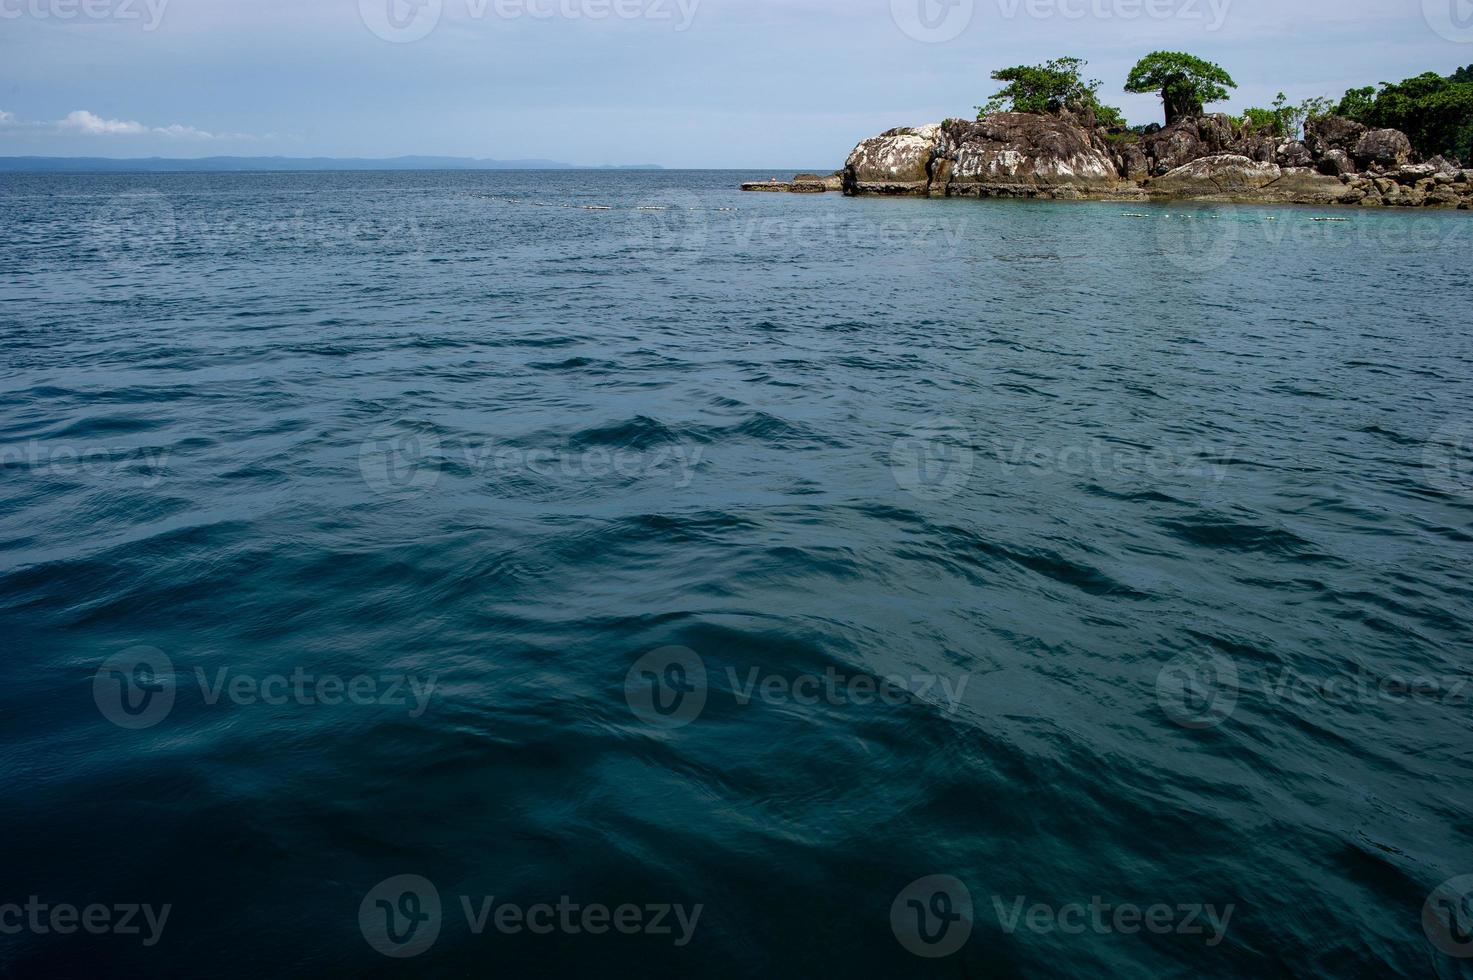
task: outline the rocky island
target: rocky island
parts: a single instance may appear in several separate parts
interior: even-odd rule
[[[1419,134],[1421,147],[1399,128],[1375,125],[1377,114],[1369,89],[1351,91],[1334,111],[1327,100],[1312,100],[1297,111],[1278,103],[1273,110],[1249,110],[1240,117],[1202,111],[1203,99],[1226,97],[1221,69],[1177,53],[1156,53],[1145,61],[1215,70],[1208,81],[1137,70],[1131,82],[1162,89],[1169,124],[1127,128],[1116,110],[1100,105],[1095,95],[1099,82],[1081,83],[1076,58],[995,73],[993,77],[1012,82],[977,118],[893,129],[858,143],[839,172],[827,178],[803,174],[790,183],[746,184],[742,189],[817,192],[832,189],[850,195],[1115,200],[1125,202],[1182,201],[1326,205],[1473,208],[1473,172],[1444,154],[1423,152],[1442,134]],[[1402,84],[1438,79],[1469,95],[1466,119],[1454,126],[1453,140],[1473,131],[1473,76],[1466,83],[1429,75]]]

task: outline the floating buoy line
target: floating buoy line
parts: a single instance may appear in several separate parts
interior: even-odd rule
[[[535,201],[489,195],[476,194],[472,196],[501,203],[523,206],[591,211],[630,211],[653,212],[733,212],[738,210],[730,207],[712,208],[687,208],[651,205],[627,206],[601,205]]]
[[[736,212],[736,208],[727,207],[711,208],[685,208],[670,206],[645,205],[627,206],[580,204],[535,201],[490,195],[475,194],[471,196],[502,203],[521,206],[601,212],[607,211],[662,212],[698,212],[721,213]],[[1214,213],[1206,215],[1178,214],[1165,213],[1159,217],[1192,220],[1201,217],[1211,220],[1219,220],[1222,215]],[[1314,217],[1309,220],[1316,222],[1348,223],[1352,219],[1337,217]],[[1120,216],[1129,218],[1142,219],[1152,217],[1148,214],[1136,212],[1122,212]],[[1264,216],[1264,221],[1278,221],[1277,216]]]
[[[1202,216],[1186,214],[1173,214],[1167,213],[1158,216],[1165,218],[1180,218],[1192,220],[1198,217],[1204,217],[1211,220],[1217,220],[1221,218],[1221,214],[1213,214]],[[1312,217],[1310,221],[1317,222],[1349,223],[1353,219],[1341,217]],[[1120,216],[1130,218],[1147,218],[1152,216],[1144,213],[1128,212],[1122,212]],[[1264,216],[1262,220],[1272,222],[1279,220],[1277,216]]]

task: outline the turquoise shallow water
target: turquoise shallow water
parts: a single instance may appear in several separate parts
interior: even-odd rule
[[[10,845],[0,902],[170,906],[159,935],[0,931],[0,960],[14,976],[257,974],[754,975],[1459,975],[1459,919],[1422,921],[1434,888],[1473,871],[1469,782],[1473,382],[1467,215],[740,195],[747,172],[229,175],[0,177],[0,691],[1,831]],[[497,928],[503,905],[552,930]]]

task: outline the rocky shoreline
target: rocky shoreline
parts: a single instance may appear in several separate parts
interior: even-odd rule
[[[799,175],[793,181],[744,184],[742,190],[814,193],[840,189],[846,195],[1013,198],[1139,202],[1167,201],[1473,209],[1473,172],[1440,157],[1418,162],[1406,135],[1394,129],[1374,129],[1334,115],[1309,120],[1303,139],[1281,138],[1223,113],[1187,118],[1143,135],[1111,132],[1068,114],[997,112],[973,121],[961,120],[893,130],[858,143],[841,171],[829,176]]]

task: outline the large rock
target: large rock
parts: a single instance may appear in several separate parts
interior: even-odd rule
[[[929,189],[931,164],[940,149],[941,124],[931,124],[922,127],[894,129],[858,144],[849,156],[844,169],[844,188],[846,193],[906,195],[925,195]]]
[[[1311,153],[1318,159],[1333,150],[1340,150],[1348,156],[1352,155],[1360,139],[1367,129],[1364,125],[1344,117],[1330,115],[1312,118],[1305,122],[1305,142]]]
[[[997,113],[975,121],[950,120],[944,127],[943,167],[938,165],[930,193],[951,196],[1061,196],[1074,196],[1069,193],[1113,189],[1119,182],[1119,172],[1102,138],[1067,117],[1020,113]]]
[[[1140,136],[1096,128],[1088,117],[1000,112],[979,119],[894,130],[856,145],[842,174],[845,193],[1129,200],[1195,200],[1211,202],[1350,204],[1365,206],[1467,205],[1473,194],[1472,172],[1458,170],[1442,159],[1411,165],[1412,148],[1405,134],[1394,130],[1370,130],[1350,120],[1323,116],[1308,123],[1304,140],[1286,139],[1222,114],[1177,120],[1171,126],[1144,131]]]
[[[1271,203],[1321,205],[1344,204],[1354,203],[1357,197],[1341,178],[1321,174],[1307,167],[1297,168],[1283,168],[1281,178],[1263,187],[1245,200]]]
[[[1387,173],[1388,177],[1402,184],[1416,185],[1419,181],[1429,180],[1439,173],[1437,165],[1430,163],[1408,164]]]
[[[1382,129],[1368,131],[1362,134],[1356,144],[1352,154],[1358,164],[1363,167],[1397,168],[1409,162],[1412,154],[1412,148],[1406,135],[1395,129]]]
[[[1256,139],[1252,133],[1245,135],[1227,115],[1218,113],[1196,118],[1181,119],[1169,126],[1142,138],[1141,148],[1148,159],[1151,176],[1161,176],[1196,159],[1224,153],[1236,153],[1267,162],[1272,159],[1273,141],[1266,137]]]
[[[1318,174],[1307,168],[1286,168],[1253,160],[1240,154],[1221,154],[1193,161],[1146,183],[1146,189],[1153,197],[1204,201],[1326,204],[1339,203],[1351,196],[1347,185],[1337,178]]]
[[[796,175],[793,180],[795,184],[820,184],[825,191],[843,191],[843,171],[839,171],[829,175],[822,175],[805,173]]]
[[[1337,177],[1355,173],[1355,165],[1345,150],[1333,148],[1322,154],[1317,163],[1317,167],[1322,174]]]
[[[1234,196],[1259,189],[1282,177],[1284,171],[1277,164],[1259,162],[1239,154],[1222,154],[1197,159],[1184,164],[1149,182],[1147,189],[1176,197],[1229,200]]]
[[[1146,179],[1150,174],[1150,161],[1139,145],[1134,143],[1128,143],[1119,147],[1116,151],[1116,159],[1119,172],[1129,180],[1138,181]]]
[[[1283,140],[1276,148],[1274,153],[1273,162],[1283,167],[1307,167],[1314,163],[1314,159],[1306,144],[1298,140]]]

